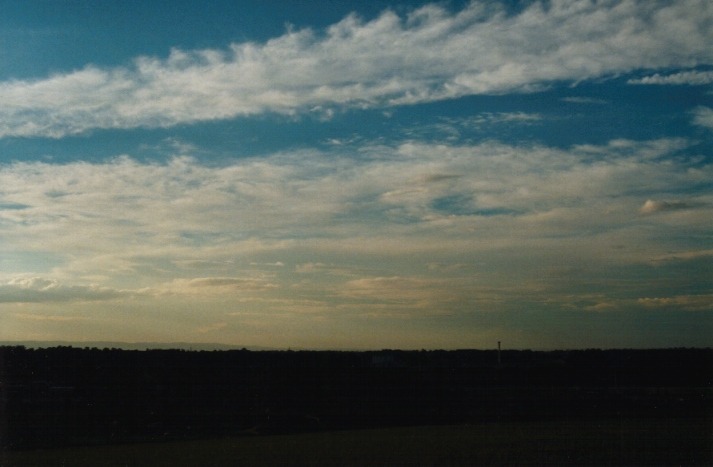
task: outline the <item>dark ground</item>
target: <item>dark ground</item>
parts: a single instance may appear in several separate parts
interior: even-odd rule
[[[453,463],[549,463],[569,463],[610,464],[713,464],[713,349],[599,350],[542,352],[503,351],[500,366],[495,351],[405,351],[347,352],[231,351],[197,352],[173,350],[134,351],[62,347],[43,349],[0,347],[0,445],[3,451],[2,465],[32,465],[31,456],[73,452],[88,456],[107,450],[137,449],[146,444],[173,452],[190,445],[192,450],[250,456],[260,443],[272,446],[273,453],[297,456],[308,463],[320,448],[326,462],[341,463],[338,452],[348,452],[372,439],[380,456],[360,458],[367,464],[379,464],[378,459],[413,459],[412,454],[430,446],[431,457],[424,451],[412,461],[417,464],[440,463],[426,459],[454,459]],[[290,443],[298,443],[303,454],[290,451]]]
[[[155,466],[312,465],[317,466],[486,465],[712,465],[710,424],[688,420],[622,420],[540,421],[522,421],[486,422],[468,425],[450,425],[403,427],[290,434],[285,435],[239,436],[210,439],[62,448],[6,452],[0,459],[0,465],[15,466],[59,465],[76,467],[112,465],[121,466]]]

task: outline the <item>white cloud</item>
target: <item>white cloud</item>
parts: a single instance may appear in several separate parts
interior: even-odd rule
[[[703,85],[713,83],[713,71],[686,71],[665,75],[655,74],[641,78],[628,80],[628,84],[651,85]]]
[[[307,335],[316,342],[339,333],[375,339],[371,331],[392,325],[391,338],[405,330],[446,322],[466,334],[481,325],[490,332],[493,325],[478,321],[482,312],[505,312],[491,319],[505,321],[524,308],[532,312],[632,311],[709,310],[710,288],[695,267],[710,260],[713,167],[688,156],[690,142],[678,138],[648,141],[615,140],[603,145],[580,145],[566,149],[490,142],[458,145],[422,143],[340,145],[326,151],[304,150],[205,164],[183,155],[162,163],[140,162],[127,156],[104,162],[19,162],[0,165],[0,309],[3,314],[2,336],[69,333],[147,340],[178,340],[204,332],[227,342],[284,345],[286,336]],[[676,282],[686,283],[686,292],[678,292]]]
[[[709,108],[710,107],[698,106],[693,112],[694,117],[693,122],[695,125],[699,126],[713,130],[713,109]]]
[[[139,57],[130,67],[100,68],[90,65],[80,70],[39,79],[0,82],[0,137],[15,136],[60,137],[98,128],[166,127],[177,124],[272,112],[287,114],[315,111],[327,118],[335,106],[368,107],[417,103],[474,94],[534,91],[557,79],[577,81],[640,69],[686,67],[713,63],[712,4],[706,0],[593,2],[581,0],[531,4],[515,15],[508,15],[498,5],[475,1],[455,13],[434,4],[420,8],[401,18],[390,10],[367,22],[351,14],[325,31],[293,30],[264,43],[240,43],[223,50],[173,50],[167,58]]]
[[[393,146],[337,147],[334,152],[300,151],[207,166],[185,156],[162,163],[142,163],[125,156],[105,163],[76,162],[63,164],[32,162],[0,165],[0,250],[16,253],[15,263],[3,265],[0,301],[54,299],[71,296],[98,297],[126,296],[131,289],[147,295],[227,295],[253,297],[288,293],[294,281],[309,280],[321,293],[342,281],[374,277],[402,277],[405,289],[418,274],[468,275],[473,271],[446,266],[471,262],[491,268],[488,281],[509,281],[512,272],[538,278],[536,270],[571,256],[579,262],[618,264],[647,261],[666,254],[701,249],[701,245],[677,243],[683,229],[691,239],[708,237],[713,200],[709,187],[713,168],[673,155],[685,147],[685,140],[636,141],[618,140],[602,146],[579,146],[568,149],[486,143],[460,146],[411,142]],[[44,258],[45,278],[13,283],[12,278],[32,273],[34,262],[23,269],[23,258]],[[648,214],[671,210],[672,215],[636,216],[638,210]],[[366,284],[386,286],[399,282],[385,279]],[[441,264],[438,270],[428,269],[430,264]]]

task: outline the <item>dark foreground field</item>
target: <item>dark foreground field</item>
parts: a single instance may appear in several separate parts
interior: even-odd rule
[[[143,466],[270,465],[519,465],[712,465],[713,461],[711,422],[701,419],[580,421],[575,423],[563,421],[517,422],[496,422],[471,425],[412,427],[263,436],[93,447],[83,447],[6,453],[1,464],[10,466],[51,465],[82,466],[116,465]]]
[[[432,464],[713,465],[713,349],[599,350],[543,352],[519,351],[502,352],[469,350],[455,351],[288,352],[247,350],[202,352],[171,350],[128,351],[116,349],[0,347],[0,465],[230,465],[301,464],[355,465]]]

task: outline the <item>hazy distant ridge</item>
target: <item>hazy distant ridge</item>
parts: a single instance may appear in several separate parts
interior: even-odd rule
[[[47,348],[63,346],[68,346],[80,348],[86,347],[103,349],[104,348],[114,348],[128,350],[167,349],[204,350],[210,351],[215,350],[234,350],[238,349],[259,350],[272,350],[272,348],[256,346],[245,346],[214,343],[160,342],[126,342],[104,341],[88,341],[84,342],[66,341],[0,341],[0,346],[16,346],[20,345],[30,348]]]

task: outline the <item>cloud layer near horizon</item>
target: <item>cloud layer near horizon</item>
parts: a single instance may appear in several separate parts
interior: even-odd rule
[[[0,239],[4,252],[43,260],[34,273],[0,275],[0,302],[40,301],[97,300],[173,295],[227,297],[237,300],[271,302],[273,307],[293,299],[293,310],[325,311],[328,307],[359,303],[366,312],[395,312],[401,307],[439,312],[458,310],[464,300],[481,301],[483,311],[506,296],[552,301],[572,283],[561,276],[588,264],[580,280],[601,283],[615,269],[662,263],[661,257],[697,259],[704,246],[692,239],[705,237],[713,211],[712,193],[698,190],[713,180],[713,168],[677,154],[688,145],[685,140],[665,139],[646,142],[616,140],[601,146],[577,146],[567,150],[496,143],[453,145],[407,142],[391,146],[345,146],[332,153],[296,151],[234,161],[224,166],[207,166],[188,156],[178,156],[164,163],[142,163],[125,156],[106,163],[14,163],[0,166]],[[602,297],[631,299],[648,296],[661,284],[641,282],[624,293],[602,286]],[[368,258],[390,258],[386,263]]]
[[[556,81],[579,81],[642,69],[713,65],[713,4],[705,0],[659,1],[592,1],[536,2],[513,15],[496,6],[476,0],[455,13],[437,5],[427,5],[402,17],[389,10],[368,21],[351,14],[325,31],[293,30],[264,43],[235,43],[223,50],[173,50],[167,58],[139,57],[129,66],[106,68],[91,66],[36,79],[0,82],[0,137],[21,136],[61,137],[99,128],[165,127],[185,123],[267,113],[293,114],[313,111],[324,117],[338,107],[375,107],[418,103],[475,94],[491,94],[533,91]],[[702,74],[692,72],[679,78],[647,78],[640,80],[676,82],[702,79]]]

